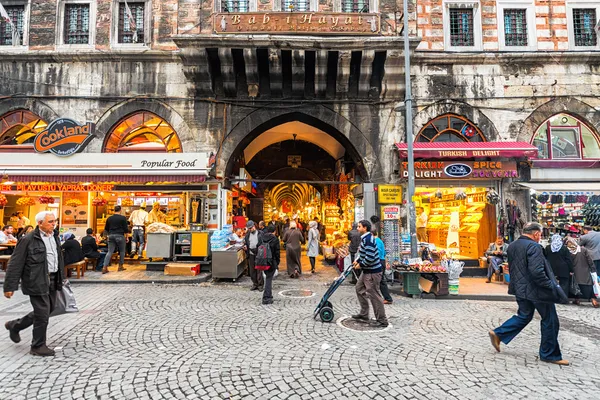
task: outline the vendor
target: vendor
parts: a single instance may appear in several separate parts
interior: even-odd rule
[[[417,207],[416,212],[417,210],[417,222],[416,220],[417,237],[419,242],[428,242],[427,228],[428,216],[423,207]]]
[[[233,244],[240,245],[244,243],[244,237],[245,237],[242,229],[240,228],[236,228],[235,232],[230,236],[230,243]]]
[[[148,215],[148,219],[147,217],[148,224],[156,223],[157,222],[166,224],[167,220],[167,215],[160,210],[160,205],[157,201],[153,204],[153,208],[152,210]]]
[[[504,243],[504,239],[502,236],[498,236],[495,242],[490,244],[488,250],[484,253],[488,260],[488,271],[486,283],[491,283],[491,278],[494,272],[498,274],[501,273],[501,266],[507,259],[507,254],[508,244]]]

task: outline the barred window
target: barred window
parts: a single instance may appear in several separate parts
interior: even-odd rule
[[[282,11],[299,11],[301,12],[310,11],[310,5],[309,0],[282,0]]]
[[[5,9],[9,17],[15,26],[19,35],[20,44],[24,43],[23,42],[24,22],[24,17],[25,5],[18,5],[14,6],[6,6]],[[0,18],[0,45],[13,45],[13,33],[11,25],[2,18]]]
[[[90,4],[65,4],[65,21],[64,42],[67,44],[89,44],[90,7]]]
[[[221,5],[221,12],[249,12],[249,0],[222,0]]]
[[[368,0],[343,0],[342,5],[342,11],[348,13],[352,13],[352,12],[356,13],[361,12],[369,12],[369,4]]]
[[[145,7],[145,3],[141,2],[137,3],[127,3],[131,12],[132,20],[130,19],[126,10],[126,3],[122,2],[119,5],[118,43],[144,43]]]
[[[473,12],[473,8],[449,8],[450,18],[450,46],[474,46],[474,35]]]
[[[597,35],[595,31],[596,19],[596,9],[573,9],[573,29],[575,46],[588,46],[593,47],[597,46]]]
[[[505,46],[528,46],[528,38],[526,9],[504,9],[504,20]]]

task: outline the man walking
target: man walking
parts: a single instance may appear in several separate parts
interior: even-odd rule
[[[9,332],[11,340],[16,343],[20,342],[20,331],[33,325],[33,333],[30,354],[40,356],[55,356],[55,351],[47,347],[46,342],[47,328],[51,312],[54,310],[56,302],[56,292],[62,290],[63,270],[64,266],[59,239],[54,233],[55,217],[51,212],[43,211],[36,215],[37,227],[19,241],[9,262],[4,283],[4,296],[9,299],[17,289],[20,281],[23,294],[28,295],[33,308],[32,312],[19,319],[6,322],[5,327]]]
[[[362,271],[355,288],[361,309],[359,314],[351,316],[354,320],[369,322],[369,299],[371,302],[376,320],[369,324],[374,327],[388,327],[388,322],[384,307],[383,299],[379,291],[382,275],[382,268],[377,247],[371,231],[371,224],[368,220],[363,220],[358,223],[358,230],[361,235],[361,241],[357,257],[354,262],[354,268]]]
[[[132,225],[132,247],[130,256],[133,258],[136,253],[136,244],[138,251],[140,259],[143,253],[144,246],[144,242],[145,226],[147,222],[149,213],[145,210],[146,204],[144,201],[140,206],[140,208],[132,212],[129,219]]]
[[[108,233],[108,251],[105,258],[102,273],[104,274],[108,273],[108,266],[110,266],[111,259],[115,249],[118,249],[120,257],[118,271],[124,271],[124,260],[126,249],[125,235],[128,231],[128,225],[126,217],[120,214],[121,210],[121,206],[117,205],[114,209],[114,214],[107,219],[105,225],[105,229]]]
[[[555,305],[559,300],[553,274],[544,256],[542,247],[538,244],[541,238],[543,227],[539,223],[531,222],[524,225],[522,237],[510,244],[507,251],[510,275],[509,294],[515,295],[518,306],[517,314],[511,318],[502,325],[489,333],[493,347],[500,353],[500,342],[507,344],[518,335],[522,329],[526,327],[533,318],[536,309],[541,317],[541,341],[539,354],[542,361],[560,365],[569,365],[568,361],[563,359],[558,342],[559,321]]]
[[[248,259],[248,273],[252,281],[253,285],[250,290],[252,291],[257,290],[263,290],[263,276],[261,271],[255,269],[255,256],[256,258],[258,244],[263,235],[263,233],[256,228],[254,221],[249,220],[246,225],[247,232],[244,238],[246,252]]]
[[[580,245],[584,247],[589,251],[596,268],[596,270],[600,272],[600,232],[595,231],[589,226],[584,226],[583,230],[584,234],[580,238]]]

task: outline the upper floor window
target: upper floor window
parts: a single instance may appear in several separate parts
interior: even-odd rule
[[[221,0],[221,12],[230,12],[234,13],[241,12],[249,12],[249,0]]]
[[[4,7],[4,8],[10,20],[10,22],[3,18],[0,18],[0,45],[13,45],[17,46],[24,43],[23,39],[25,23],[25,5],[16,5],[8,6]]]
[[[301,12],[310,11],[310,0],[282,0],[282,11],[288,11],[292,12],[293,11],[297,11]]]
[[[453,114],[445,114],[428,122],[420,131],[416,138],[416,142],[483,142],[487,141],[485,137],[479,129],[470,121],[467,118]]]
[[[133,44],[145,42],[146,6],[146,2],[124,2],[119,2],[118,39],[118,43]]]
[[[474,46],[473,8],[462,9],[455,8],[450,8],[450,42],[451,46]]]
[[[538,128],[532,140],[532,144],[538,148],[538,159],[560,159],[564,160],[585,158],[600,159],[600,148],[597,135],[586,125],[578,119],[568,114],[557,114],[546,121]]]
[[[577,0],[566,2],[567,7],[566,11],[567,17],[567,24],[569,40],[569,48],[573,50],[600,50],[600,43],[596,32],[596,28],[600,14],[600,3],[595,0]]]
[[[505,45],[508,46],[528,46],[527,21],[526,9],[504,9],[504,23]]]
[[[452,51],[476,51],[482,49],[481,28],[481,13],[478,1],[470,1],[458,0],[444,3],[444,9],[443,20],[445,49]]]
[[[342,12],[352,13],[365,12],[369,12],[369,0],[342,0]]]
[[[498,24],[498,40],[499,50],[526,51],[537,50],[537,42],[535,16],[535,3],[531,0],[499,0],[497,4]]]
[[[107,153],[143,151],[148,152],[172,152],[177,153],[182,152],[182,146],[177,134],[167,121],[150,112],[144,111],[139,111],[124,118],[115,125],[105,139],[103,151]]]
[[[90,4],[83,4],[73,3],[65,5],[65,15],[64,22],[65,20],[64,44],[89,44],[90,34]]]

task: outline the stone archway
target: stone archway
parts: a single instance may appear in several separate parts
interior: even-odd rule
[[[453,100],[442,100],[428,106],[416,114],[413,121],[414,133],[416,137],[423,127],[432,120],[444,114],[455,114],[464,117],[477,126],[481,130],[487,141],[500,141],[501,137],[493,122],[482,112],[476,108],[466,103]]]
[[[11,98],[0,101],[0,116],[16,110],[23,109],[27,110],[35,114],[48,123],[60,117],[53,109],[41,101],[34,99]]]
[[[600,124],[600,114],[595,108],[588,104],[574,98],[557,98],[546,103],[540,106],[536,109],[525,119],[517,136],[516,141],[530,143],[537,129],[547,120],[553,116],[560,113],[570,114],[579,119],[591,128],[592,128],[597,135]]]
[[[373,146],[363,132],[341,115],[323,106],[306,107],[299,111],[292,112],[275,107],[271,108],[267,107],[253,112],[240,120],[227,134],[220,145],[217,154],[217,176],[229,177],[233,175],[234,159],[236,154],[240,154],[253,140],[269,129],[288,122],[297,121],[316,127],[340,142],[354,161],[362,181],[368,182],[383,176],[380,159]]]
[[[152,99],[132,99],[130,100],[116,104],[106,111],[99,119],[96,126],[96,134],[86,149],[87,152],[93,152],[100,153],[106,136],[116,124],[129,115],[141,111],[148,111],[167,121],[176,133],[181,143],[181,147],[184,152],[195,152],[196,145],[192,131],[186,122],[179,113],[165,103]]]

